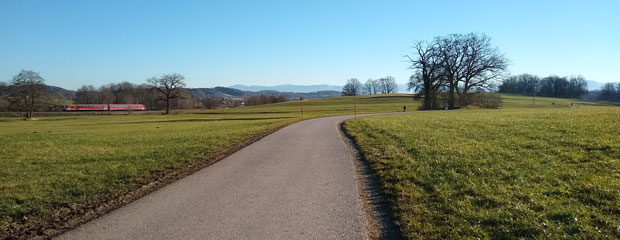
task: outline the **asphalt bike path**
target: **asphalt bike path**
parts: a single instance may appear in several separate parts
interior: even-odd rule
[[[337,116],[302,121],[285,127],[269,135],[210,166],[166,186],[131,203],[58,236],[59,239],[365,239],[365,221],[354,168],[354,158],[341,136],[339,123],[354,116]]]

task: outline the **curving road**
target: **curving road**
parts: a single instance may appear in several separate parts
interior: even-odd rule
[[[338,123],[352,116],[338,116],[303,121],[286,127],[250,145],[222,160],[187,177],[166,186],[125,206],[59,236],[59,239],[365,239],[364,215],[355,177],[353,157],[340,136]]]

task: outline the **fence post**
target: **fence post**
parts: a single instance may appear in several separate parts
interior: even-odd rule
[[[301,116],[302,120],[304,118],[303,103],[303,98],[300,94],[301,111]]]

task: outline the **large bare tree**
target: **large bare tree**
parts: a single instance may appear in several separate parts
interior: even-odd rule
[[[379,88],[379,91],[383,94],[385,94],[394,93],[398,91],[398,87],[394,78],[390,76],[386,76],[388,77],[381,78],[377,80]]]
[[[353,96],[360,95],[360,94],[362,90],[362,85],[356,78],[352,78],[346,81],[348,82],[344,85],[342,92],[342,95],[345,96]]]
[[[78,88],[75,95],[75,99],[77,103],[86,104],[90,104],[101,103],[100,97],[100,93],[97,90],[93,85],[83,85],[82,87]]]
[[[451,34],[444,37],[435,37],[435,44],[437,45],[438,53],[441,59],[442,68],[442,74],[448,86],[448,105],[451,107],[455,107],[456,94],[458,91],[459,80],[464,67],[465,55],[463,44],[463,35],[459,34]]]
[[[415,51],[415,57],[406,56],[411,64],[409,68],[416,72],[412,75],[408,84],[408,90],[413,90],[424,95],[424,101],[423,108],[428,110],[438,107],[433,105],[436,101],[437,93],[442,85],[442,74],[441,72],[442,68],[440,55],[436,43],[428,43],[421,41],[417,41],[412,47]]]
[[[414,45],[416,52],[416,58],[409,57],[412,69],[416,71],[410,80],[410,87],[418,86],[424,89],[425,79],[427,84],[426,89],[431,97],[433,89],[439,89],[443,85],[447,88],[448,102],[449,107],[456,107],[456,97],[458,93],[462,106],[469,104],[468,97],[470,92],[480,90],[490,89],[497,81],[503,77],[509,61],[499,52],[498,48],[491,46],[489,37],[483,34],[469,33],[471,34],[452,34],[445,36],[435,37],[432,42],[419,42]],[[430,102],[426,102],[424,107],[429,107]],[[433,85],[438,82],[442,84]]]
[[[459,92],[462,105],[469,105],[468,94],[473,90],[482,90],[491,88],[496,82],[505,76],[505,71],[508,65],[508,61],[497,47],[493,47],[490,42],[490,38],[483,34],[477,34],[471,33],[461,37],[460,43],[463,54],[463,67],[458,79],[461,83],[463,89]]]
[[[377,80],[369,79],[365,82],[365,83],[363,87],[363,92],[368,95],[373,95],[378,93],[378,89],[379,89]]]
[[[47,88],[45,84],[45,80],[36,72],[27,70],[21,70],[17,75],[12,78],[10,89],[10,97],[14,99],[14,102],[19,103],[25,111],[27,120],[33,118],[33,112],[36,106],[41,103],[44,98],[48,96]]]
[[[154,77],[147,79],[147,83],[154,89],[156,90],[162,95],[162,99],[166,102],[166,109],[165,113],[169,114],[170,105],[170,101],[183,96],[183,92],[182,90],[185,85],[184,80],[184,76],[176,73],[171,74],[166,74],[159,77]]]

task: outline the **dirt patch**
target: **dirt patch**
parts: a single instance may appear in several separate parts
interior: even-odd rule
[[[216,156],[205,158],[195,159],[181,166],[157,172],[154,172],[147,176],[141,178],[122,191],[105,195],[99,196],[84,203],[76,204],[58,209],[50,216],[45,216],[28,219],[21,223],[16,224],[4,229],[0,229],[0,239],[47,239],[51,238],[100,216],[140,198],[170,183],[189,175],[214,163],[282,128],[286,126],[282,126],[267,132],[263,133],[243,142],[241,142]]]

